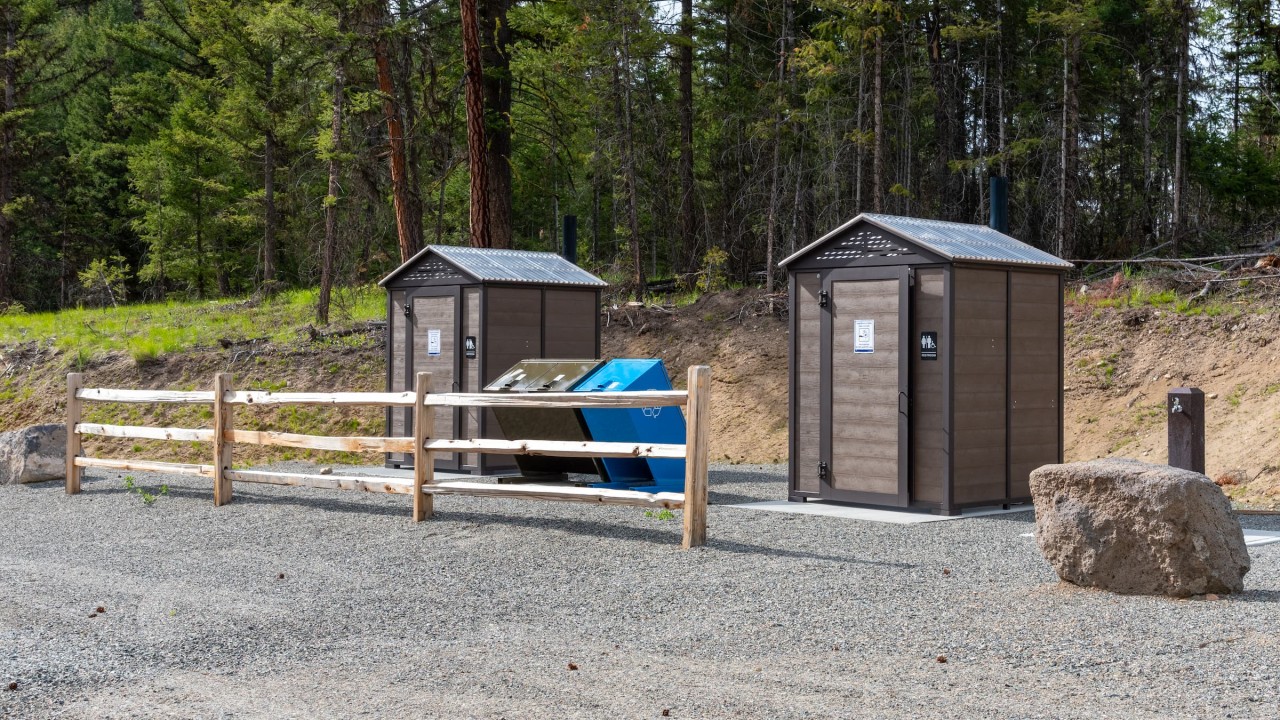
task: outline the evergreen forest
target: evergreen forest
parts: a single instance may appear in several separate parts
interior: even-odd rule
[[[776,261],[863,211],[986,223],[990,177],[1008,178],[1010,235],[1070,259],[1209,254],[1274,245],[1280,196],[1280,10],[1261,0],[180,0],[1,0],[3,92],[0,108],[0,307],[15,312],[183,298],[215,298],[319,286],[319,319],[326,322],[331,289],[374,282],[428,243],[558,251],[566,216],[577,217],[579,262],[636,293],[658,278],[779,285]]]

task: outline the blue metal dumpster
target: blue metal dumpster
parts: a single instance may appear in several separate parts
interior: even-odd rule
[[[581,409],[581,415],[592,440],[608,442],[633,442],[683,444],[686,438],[685,419],[677,406],[627,409]],[[615,359],[606,363],[578,382],[573,388],[573,392],[672,390],[672,385],[661,359]],[[685,461],[672,459],[602,458],[609,482],[592,485],[596,487],[626,487],[657,492],[682,492],[684,485]]]

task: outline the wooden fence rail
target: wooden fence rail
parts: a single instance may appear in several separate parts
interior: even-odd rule
[[[220,506],[232,500],[234,482],[408,494],[413,497],[412,518],[418,522],[432,516],[434,495],[450,494],[684,509],[683,549],[705,544],[708,464],[710,367],[696,366],[688,368],[688,390],[535,394],[429,393],[431,373],[417,373],[414,392],[390,393],[285,393],[232,390],[229,374],[216,374],[212,391],[131,390],[84,387],[82,373],[68,374],[66,493],[80,493],[82,468],[91,467],[195,475],[213,478],[214,505]],[[234,407],[255,406],[311,405],[412,407],[420,420],[435,409],[456,407],[603,408],[686,407],[687,436],[684,445],[588,441],[558,441],[430,438],[431,422],[414,422],[413,437],[324,436],[234,429]],[[686,471],[684,493],[649,493],[626,490],[540,485],[497,485],[488,483],[434,480],[434,454],[455,452],[590,457],[685,459]],[[236,444],[289,447],[326,451],[410,453],[415,458],[413,479],[237,470],[232,469],[232,450]],[[214,428],[166,428],[82,422],[83,402],[212,404]],[[212,442],[212,465],[84,457],[81,438],[86,435],[116,438]]]

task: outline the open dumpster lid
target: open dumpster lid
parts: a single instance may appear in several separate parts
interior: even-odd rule
[[[499,377],[484,387],[485,392],[505,391],[510,392],[567,391],[584,376],[591,372],[601,364],[599,360],[526,359],[514,365]]]

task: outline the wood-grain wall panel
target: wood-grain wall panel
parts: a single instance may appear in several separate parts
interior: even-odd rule
[[[464,351],[462,359],[462,381],[460,385],[460,392],[480,392],[483,387],[481,383],[481,363],[479,343],[480,331],[480,290],[477,286],[462,289],[462,317],[463,323],[461,335],[464,339],[469,336],[476,338],[477,346],[476,357],[467,358]],[[462,408],[459,433],[461,438],[468,439],[480,437],[479,428],[480,408]],[[462,456],[462,464],[475,467],[480,459],[476,453],[467,453]]]
[[[455,300],[452,296],[420,296],[414,298],[410,323],[412,330],[413,352],[413,375],[422,372],[432,372],[431,393],[445,393],[454,392],[457,331]],[[433,414],[431,437],[437,439],[455,439],[454,413],[452,408],[436,408]],[[429,342],[432,331],[439,331],[440,345],[438,354],[429,354]],[[454,462],[454,453],[442,453],[436,456],[443,462]]]
[[[591,290],[575,290],[547,289],[545,299],[545,357],[568,359],[594,359],[596,355],[596,330],[599,323],[599,308],[596,301],[596,293]]]
[[[916,280],[911,292],[912,308],[911,389],[911,432],[912,454],[911,499],[915,501],[941,503],[947,470],[946,439],[944,428],[944,350],[950,339],[942,336],[944,305],[944,277],[942,269],[921,269],[916,272]],[[921,332],[938,333],[939,343],[938,360],[922,360],[919,346]]]
[[[821,287],[820,276],[815,273],[802,273],[797,276],[798,297],[796,301],[797,311],[797,336],[794,342],[796,373],[795,427],[796,433],[795,489],[800,492],[815,493],[820,491],[818,474],[820,433],[821,348],[821,310],[818,297]]]
[[[1010,476],[1011,494],[1015,497],[1029,497],[1029,472],[1042,465],[1059,462],[1059,441],[1063,411],[1060,405],[1061,365],[1059,352],[1061,340],[1060,279],[1055,273],[1013,272],[1010,276],[1011,311],[1010,410]]]
[[[899,279],[882,280],[840,281],[831,283],[831,377],[832,389],[831,412],[831,487],[843,491],[897,495],[899,486],[899,435],[895,431],[889,439],[861,442],[844,439],[867,426],[898,425],[899,362],[900,354]],[[855,320],[874,321],[874,353],[855,353]]]
[[[485,291],[485,312],[487,323],[487,349],[484,353],[484,370],[483,385],[491,382],[520,360],[542,358],[541,316],[542,290],[538,288],[488,287]],[[505,439],[492,410],[486,409],[486,434],[495,439]],[[497,463],[506,459],[490,457]]]
[[[953,275],[955,311],[954,344],[954,459],[953,501],[960,504],[990,501],[997,502],[1005,498],[1007,462],[1008,276],[1008,271],[967,268],[956,268]]]
[[[487,289],[486,303],[488,348],[485,358],[485,383],[491,382],[516,363],[525,359],[542,358],[541,317],[542,290],[535,288],[492,287]]]
[[[407,328],[404,315],[405,291],[396,290],[391,292],[388,322],[388,335],[390,343],[390,368],[388,390],[392,392],[402,392],[406,390]],[[394,437],[408,437],[407,420],[410,410],[406,408],[390,408],[389,413],[390,421],[387,435]],[[406,453],[391,453],[390,457],[393,462],[404,462],[407,458]]]

